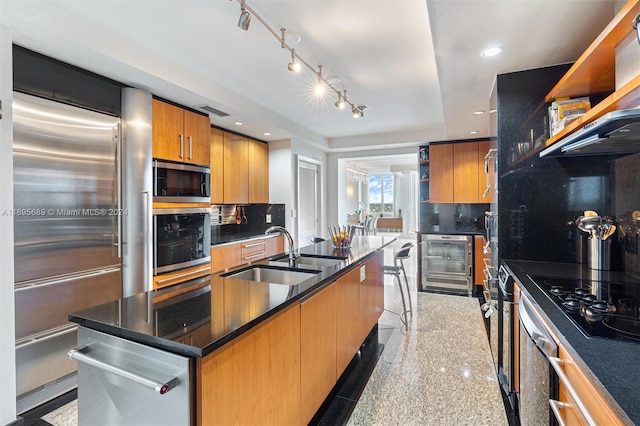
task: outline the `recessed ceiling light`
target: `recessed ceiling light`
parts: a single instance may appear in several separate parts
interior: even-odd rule
[[[264,132],[263,135],[265,136],[269,136],[272,134],[269,132]]]
[[[235,122],[234,123],[234,124],[240,126],[244,124],[243,122],[237,121]]]
[[[502,52],[502,48],[498,47],[493,47],[486,49],[481,52],[482,56],[489,57],[495,56],[501,53]]]
[[[285,35],[285,41],[287,45],[295,45],[301,42],[301,36],[295,33],[289,32],[288,31]]]
[[[478,131],[470,131],[470,134],[477,134],[480,132]]]
[[[488,111],[491,113],[492,114],[497,112],[497,109],[492,109]]]
[[[473,114],[476,115],[481,115],[485,113],[485,111],[481,110],[476,110],[478,111],[474,111]]]

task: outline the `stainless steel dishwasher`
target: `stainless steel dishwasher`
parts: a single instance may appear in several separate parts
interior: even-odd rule
[[[520,336],[519,359],[520,372],[519,389],[519,408],[520,422],[522,426],[536,426],[548,424],[554,424],[549,404],[550,398],[554,398],[557,392],[556,379],[549,361],[549,357],[557,357],[559,347],[548,332],[543,322],[536,313],[532,302],[522,292],[519,304]]]
[[[193,364],[192,359],[85,328],[79,326],[78,335],[79,348],[69,352],[68,357],[78,361],[78,425],[189,425],[195,423]]]

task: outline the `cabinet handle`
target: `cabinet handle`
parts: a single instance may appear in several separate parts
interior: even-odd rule
[[[158,285],[163,284],[170,281],[179,280],[185,278],[191,277],[191,276],[199,274],[203,272],[210,272],[210,266],[206,266],[206,267],[185,273],[183,274],[177,275],[167,278],[157,280],[156,283]]]
[[[572,408],[572,405],[567,403],[561,402],[556,400],[550,399],[549,402],[550,406],[559,426],[565,426],[566,424],[560,412],[560,410],[567,408]]]
[[[263,241],[255,243],[244,245],[243,244],[243,248],[249,248],[259,246],[264,246],[266,243]]]
[[[569,380],[562,367],[563,364],[568,364],[571,362],[555,357],[548,357],[549,361],[558,376],[559,380],[564,384],[568,394],[574,400],[576,408],[581,413],[588,425],[596,426],[597,424],[589,413],[586,407],[579,397],[575,389]]]
[[[264,258],[265,254],[266,253],[262,252],[254,255],[244,257],[243,260],[250,260],[256,258]]]
[[[192,160],[192,137],[190,136],[188,137],[189,145],[189,154],[188,159],[191,160]]]
[[[180,134],[180,151],[179,158],[184,158],[184,135],[182,134]]]

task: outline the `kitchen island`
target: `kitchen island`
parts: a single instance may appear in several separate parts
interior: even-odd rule
[[[591,395],[597,395],[619,420],[623,424],[640,424],[640,406],[637,402],[638,392],[637,388],[640,377],[640,344],[636,337],[625,338],[621,336],[611,338],[595,337],[587,337],[561,307],[536,283],[541,281],[539,277],[551,277],[555,280],[570,280],[581,279],[589,282],[595,277],[605,277],[612,282],[625,282],[640,287],[640,280],[623,272],[613,271],[598,271],[590,269],[585,265],[578,264],[509,260],[505,260],[504,264],[528,299],[533,300],[546,325],[551,328],[551,333],[556,336],[560,344],[568,353],[592,389]],[[612,303],[619,296],[612,290],[602,298]],[[587,410],[601,411],[600,405],[590,407],[587,403]],[[636,322],[632,327],[637,328]]]
[[[294,264],[296,272],[308,272],[298,284],[291,285],[254,281],[261,276],[250,278],[228,276],[258,268],[263,272],[287,267],[288,259],[278,256],[234,269],[228,273],[201,278],[168,292],[147,292],[71,314],[68,319],[79,324],[79,377],[78,394],[80,423],[127,423],[143,421],[148,424],[166,424],[177,421],[171,415],[179,413],[181,422],[196,424],[306,424],[312,418],[376,323],[384,307],[383,274],[383,249],[395,238],[376,236],[358,236],[348,252],[336,251],[328,241],[301,248],[299,252],[308,260],[327,260]],[[85,361],[94,354],[111,367],[125,357],[107,354],[111,338],[122,342],[135,367],[166,355],[179,357],[184,367],[176,367],[172,358],[158,367],[168,378],[153,376],[149,391],[120,374],[111,379]],[[147,407],[145,417],[136,417],[134,407],[128,415],[123,406]],[[130,400],[123,401],[121,387],[132,388]],[[153,366],[143,365],[148,371],[140,376],[152,376]]]

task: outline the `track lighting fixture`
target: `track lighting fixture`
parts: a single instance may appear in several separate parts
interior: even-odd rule
[[[296,58],[295,49],[291,49],[291,57],[292,57],[291,61],[288,65],[288,67],[289,71],[298,73],[301,69],[301,66],[299,62],[296,61]]]
[[[241,5],[241,14],[238,23],[238,27],[242,29],[243,30],[247,31],[249,28],[251,20],[251,14],[247,11],[245,2],[246,1],[242,0]]]
[[[339,109],[345,109],[347,105],[351,105],[353,116],[357,118],[364,116],[364,110],[367,106],[361,105],[357,106],[347,99],[346,90],[341,93],[334,85],[341,81],[334,78],[327,80],[322,74],[322,65],[318,65],[317,70],[296,53],[295,49],[289,46],[285,37],[286,30],[280,27],[280,35],[260,16],[249,6],[246,4],[246,0],[236,0],[241,6],[241,15],[237,26],[244,30],[248,30],[251,19],[254,16],[274,37],[280,41],[281,47],[288,50],[291,54],[291,62],[287,65],[290,72],[299,72],[303,65],[317,75],[318,81],[315,87],[315,93],[319,95],[324,94],[327,88],[333,90],[338,96],[338,100],[334,105]],[[293,44],[299,43],[300,38],[290,42]],[[292,32],[291,36],[296,36]]]

